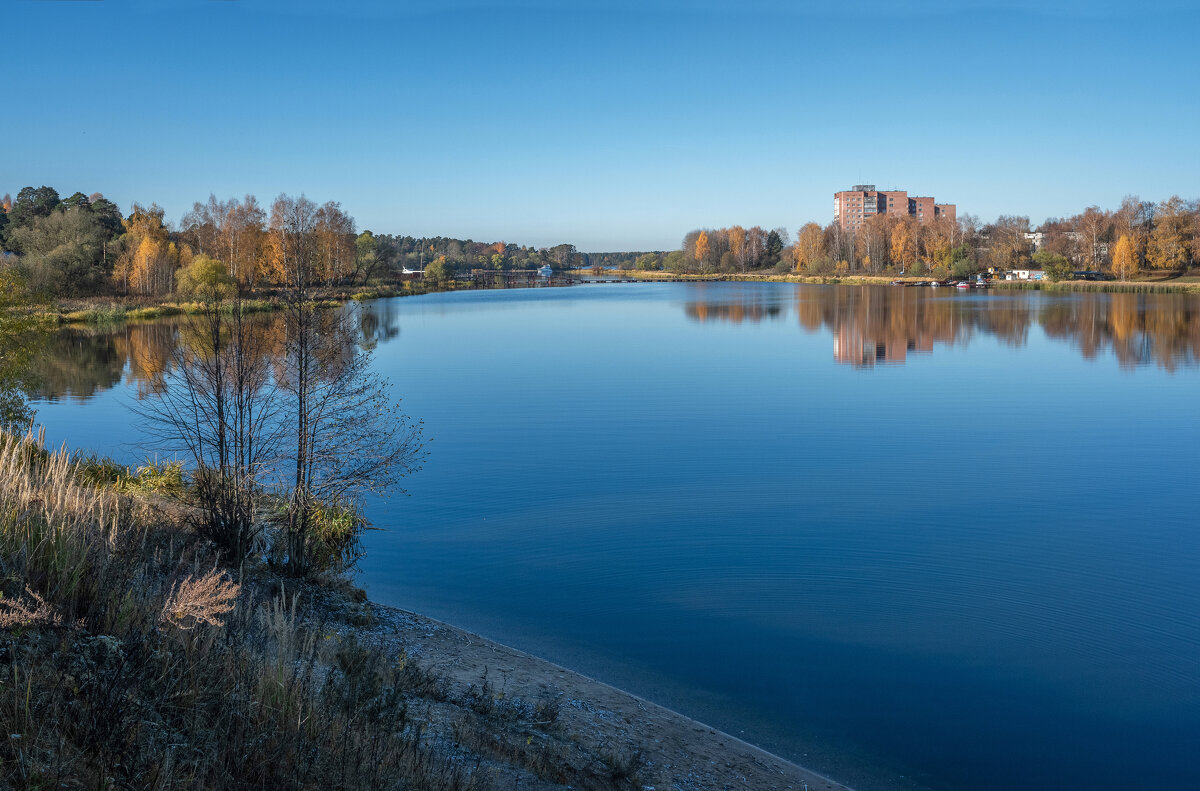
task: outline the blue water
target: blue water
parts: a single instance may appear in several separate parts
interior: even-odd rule
[[[705,285],[628,284],[442,294],[376,302],[368,308],[381,338],[374,361],[430,436],[428,464],[405,482],[409,495],[374,502],[361,581],[374,599],[441,618],[619,685],[863,788],[1038,789],[1105,787],[1200,788],[1200,526],[1194,499],[1200,443],[1200,298],[730,283]],[[72,392],[48,390],[37,406],[53,440],[134,458],[127,405],[139,387],[119,342]],[[92,337],[62,348],[105,345]]]

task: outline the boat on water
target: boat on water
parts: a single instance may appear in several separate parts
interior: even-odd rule
[[[540,267],[537,271],[538,276],[548,278],[552,276],[553,271],[551,267],[547,264]]]
[[[972,283],[965,281],[963,281],[956,284],[956,287],[960,289],[968,289],[972,288]]]

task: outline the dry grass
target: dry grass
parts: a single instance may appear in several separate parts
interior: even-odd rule
[[[202,575],[194,572],[172,586],[160,614],[160,624],[169,624],[180,629],[191,630],[202,624],[219,627],[226,625],[222,618],[234,609],[241,587],[231,581],[225,572],[215,567]]]
[[[349,618],[331,633],[326,597],[357,611],[350,594],[304,582],[303,595],[289,590],[265,568],[220,568],[215,550],[155,505],[155,494],[110,484],[104,465],[76,463],[67,453],[47,451],[39,437],[0,436],[0,735],[0,788],[309,789],[434,789],[551,788],[562,782],[589,789],[635,788],[637,757],[594,756],[581,750],[557,723],[555,701],[526,702],[497,698],[485,681],[476,689],[454,695],[451,683],[412,659],[359,640]]]

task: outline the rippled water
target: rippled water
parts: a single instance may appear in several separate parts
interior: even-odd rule
[[[411,496],[370,504],[379,532],[370,534],[361,579],[375,599],[439,617],[618,684],[861,787],[1027,789],[1200,786],[1200,545],[1195,500],[1200,432],[1200,300],[1194,297],[741,284],[625,284],[434,295],[373,303],[367,318],[377,362],[432,437],[430,461],[407,485]],[[125,403],[146,389],[142,372],[174,341],[173,326],[133,326],[113,335],[66,331],[48,361],[39,411],[53,438],[134,458]]]

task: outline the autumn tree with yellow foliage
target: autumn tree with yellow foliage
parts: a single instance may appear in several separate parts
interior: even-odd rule
[[[1146,260],[1152,268],[1164,270],[1178,270],[1186,266],[1189,258],[1189,252],[1186,236],[1190,219],[1183,202],[1177,195],[1158,205],[1154,228],[1149,235],[1146,251]]]
[[[318,270],[323,281],[328,284],[344,283],[352,276],[355,266],[356,249],[355,242],[355,221],[341,209],[340,202],[328,201],[317,210],[315,230],[318,260]]]
[[[793,254],[796,269],[802,271],[815,269],[826,259],[825,240],[824,232],[820,225],[814,222],[809,222],[802,227],[798,234],[793,250]]]
[[[738,225],[734,225],[728,229],[727,234],[730,251],[744,273],[746,270],[746,232],[744,228]]]
[[[232,198],[222,202],[211,194],[207,203],[195,203],[192,210],[184,216],[182,235],[197,251],[221,261],[229,274],[242,289],[252,290],[261,278],[268,275],[265,254],[265,213],[254,196],[247,194],[242,201]]]
[[[1112,251],[1112,265],[1113,273],[1123,281],[1137,274],[1139,270],[1138,260],[1139,256],[1136,244],[1129,235],[1122,235],[1117,242]]]
[[[855,236],[855,252],[862,268],[872,272],[878,272],[887,263],[890,240],[889,218],[885,215],[877,215],[866,220]]]
[[[702,230],[696,240],[695,246],[694,257],[698,263],[702,263],[707,256],[709,252],[710,245],[709,238],[707,231]]]
[[[113,280],[118,289],[127,294],[132,293],[147,296],[158,296],[172,293],[175,289],[177,271],[181,265],[186,265],[192,258],[191,247],[173,242],[163,220],[165,211],[154,203],[148,209],[136,203],[130,217],[124,221],[124,249],[114,266]]]
[[[890,239],[890,257],[893,264],[899,266],[906,272],[912,272],[916,269],[917,257],[917,231],[915,219],[905,217],[900,219],[892,225]]]

